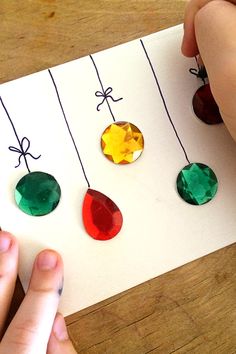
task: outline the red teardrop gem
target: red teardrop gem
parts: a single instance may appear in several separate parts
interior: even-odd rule
[[[103,194],[95,190],[88,189],[84,199],[82,212],[83,218],[84,226],[88,234],[92,237],[97,240],[108,240],[116,236],[119,232],[122,226],[123,218],[121,212],[115,203],[109,198]]]
[[[197,117],[201,120],[207,124],[213,125],[214,124],[218,124],[223,122],[222,118],[220,114],[219,109],[215,101],[211,91],[209,83],[205,85],[201,86],[196,92],[193,97],[192,103],[193,105],[193,109]]]

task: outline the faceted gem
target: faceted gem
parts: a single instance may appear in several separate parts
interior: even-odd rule
[[[219,111],[219,109],[217,105],[211,92],[210,86],[211,85],[208,84],[201,86],[194,95],[193,98],[192,103],[193,105],[193,109],[197,117],[205,123],[210,125],[222,123],[223,121]]]
[[[20,179],[16,186],[15,191],[15,200],[18,206],[21,210],[27,214],[34,216],[42,216],[48,214],[54,210],[58,204],[60,199],[61,194],[61,190],[59,185],[55,178],[51,175],[43,172],[31,172]]]
[[[108,240],[116,236],[119,232],[122,226],[123,222],[123,218],[121,213],[118,207],[113,201],[103,194],[95,190],[88,189],[84,199],[82,213],[84,226],[88,234],[93,238],[97,240]]]
[[[144,141],[143,136],[140,130],[134,125],[128,122],[115,122],[107,127],[103,133],[101,139],[101,144],[102,150],[104,154],[108,159],[116,164],[128,164],[133,162],[138,159],[142,152],[144,148]]]
[[[215,174],[210,167],[201,163],[191,163],[183,168],[178,175],[177,180],[177,189],[179,194],[183,200],[190,204],[197,205],[201,205],[206,203],[210,201],[215,195],[217,191],[218,187],[218,183],[217,178]]]

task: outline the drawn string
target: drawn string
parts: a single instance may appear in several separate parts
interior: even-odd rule
[[[110,105],[108,100],[109,98],[112,99],[113,102],[117,102],[123,99],[124,98],[115,99],[111,96],[111,92],[114,90],[110,87],[108,87],[105,91],[97,66],[91,54],[90,57],[90,58],[93,64],[99,81],[101,86],[102,91],[96,91],[95,95],[97,96],[95,97],[102,97],[103,99],[101,103],[97,106],[97,110],[100,111],[100,106],[105,102],[106,102],[111,115],[114,122],[116,121]]]
[[[161,97],[164,105],[165,110],[167,114],[169,120],[171,124],[176,136],[183,151],[186,159],[189,164],[190,164],[190,160],[189,159],[186,151],[180,138],[172,120],[169,112],[167,106],[165,99],[163,94],[153,66],[152,64],[149,56],[142,40],[140,38],[140,41],[147,59],[149,63],[151,69],[155,80]]]
[[[199,64],[196,56],[195,55],[195,60],[197,64],[198,68],[199,69],[194,68],[190,68],[189,71],[192,74],[199,78],[203,81],[204,85],[206,84],[206,80],[204,80],[208,77],[207,72],[205,66],[201,65],[201,67]]]
[[[113,89],[110,87],[108,87],[104,92],[98,91],[96,91],[95,96],[100,98],[101,96],[103,99],[97,106],[97,111],[100,111],[100,106],[104,104],[103,103],[109,98],[114,102],[117,102],[123,99],[124,98],[114,99],[110,94],[112,93]]]
[[[85,169],[82,162],[79,151],[74,138],[65,113],[62,103],[59,93],[58,88],[55,81],[50,69],[48,69],[48,72],[51,78],[54,88],[56,92],[57,98],[62,112],[66,125],[71,138],[75,149],[81,166],[82,170],[83,173],[88,186],[88,188],[90,188],[90,184],[88,178],[86,174]]]
[[[12,146],[9,147],[9,150],[20,154],[18,158],[18,165],[15,166],[15,168],[19,167],[21,164],[21,159],[23,156],[25,164],[28,171],[30,174],[30,171],[27,160],[26,156],[28,155],[35,160],[39,159],[42,156],[40,155],[36,157],[32,155],[32,154],[28,152],[30,147],[30,141],[27,137],[23,137],[22,140],[20,140],[13,122],[7,109],[2,99],[2,97],[0,97],[0,101],[7,116],[13,129],[15,135],[19,145],[19,148]]]
[[[21,159],[22,157],[26,157],[28,155],[35,160],[39,159],[42,156],[40,155],[36,157],[34,156],[30,153],[28,151],[30,147],[30,141],[27,137],[23,137],[19,144],[20,145],[20,149],[16,147],[12,146],[9,147],[9,150],[13,152],[15,152],[20,154],[18,158],[18,165],[15,166],[15,168],[19,167],[21,163]]]

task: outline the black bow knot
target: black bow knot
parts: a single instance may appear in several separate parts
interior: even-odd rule
[[[114,102],[117,102],[123,99],[124,98],[114,99],[111,95],[111,94],[113,90],[111,87],[109,87],[104,91],[96,91],[95,96],[99,98],[102,98],[102,100],[97,106],[97,111],[100,111],[100,107],[104,102],[105,101],[109,98]]]
[[[42,156],[40,155],[36,157],[32,155],[32,154],[28,152],[30,147],[30,142],[28,138],[27,137],[23,137],[21,141],[19,142],[20,148],[14,147],[15,146],[10,146],[9,149],[10,151],[15,152],[19,154],[18,161],[18,165],[15,166],[15,168],[19,167],[21,163],[21,160],[22,156],[25,157],[28,155],[32,158],[36,160],[40,158]]]

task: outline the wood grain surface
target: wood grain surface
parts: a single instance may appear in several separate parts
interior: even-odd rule
[[[146,353],[175,354],[191,353],[195,354],[231,354],[236,352],[236,245],[228,247],[159,277],[66,318],[70,335],[78,353],[97,354],[142,354]],[[0,83],[4,82],[122,43],[183,22],[185,0],[73,0],[66,1],[60,0],[0,0]],[[16,290],[12,314],[22,299],[22,289],[18,283]]]

